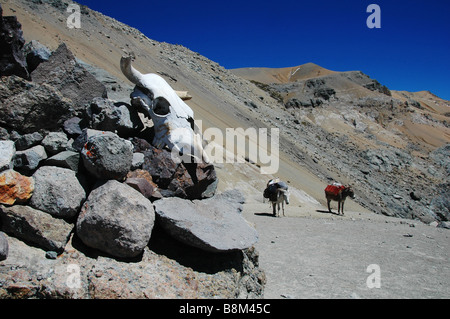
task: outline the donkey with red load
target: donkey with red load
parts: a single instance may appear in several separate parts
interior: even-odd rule
[[[332,213],[330,205],[331,200],[339,202],[338,203],[338,215],[344,215],[344,203],[347,197],[350,196],[353,200],[355,197],[354,192],[351,186],[346,186],[336,183],[332,183],[334,184],[328,185],[325,189],[325,194],[327,201],[328,209],[330,213]]]

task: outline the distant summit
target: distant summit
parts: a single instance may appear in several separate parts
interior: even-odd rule
[[[268,84],[272,83],[283,84],[317,77],[335,73],[335,71],[331,71],[313,63],[307,63],[305,64],[293,67],[279,68],[245,68],[231,69],[230,71],[236,75],[244,78],[248,80],[256,81],[261,83]]]

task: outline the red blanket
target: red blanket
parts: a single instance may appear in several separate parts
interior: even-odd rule
[[[345,186],[341,185],[339,186],[333,185],[329,185],[325,188],[325,192],[329,194],[336,196],[344,189],[345,189]]]

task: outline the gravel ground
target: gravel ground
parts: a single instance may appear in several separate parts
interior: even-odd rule
[[[430,226],[414,221],[387,217],[369,213],[346,212],[345,217],[330,214],[323,208],[315,209],[289,206],[286,212],[287,217],[275,218],[270,215],[271,209],[267,204],[246,204],[243,214],[248,221],[254,224],[259,233],[257,248],[260,254],[260,266],[266,272],[267,282],[265,289],[265,298],[418,298],[450,298],[450,230]],[[379,267],[380,288],[369,288],[368,285],[377,283],[375,276],[379,273],[370,267]]]

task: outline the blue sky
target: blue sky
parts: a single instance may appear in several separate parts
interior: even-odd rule
[[[392,89],[413,91],[428,90],[444,99],[450,100],[450,0],[340,0],[279,0],[275,1],[255,0],[224,0],[144,1],[79,0],[80,3],[138,29],[151,39],[181,45],[201,54],[227,68],[252,67],[289,67],[311,62],[335,71],[360,70]],[[380,6],[381,28],[368,29],[366,21],[371,13],[366,12],[368,5],[374,3]]]

